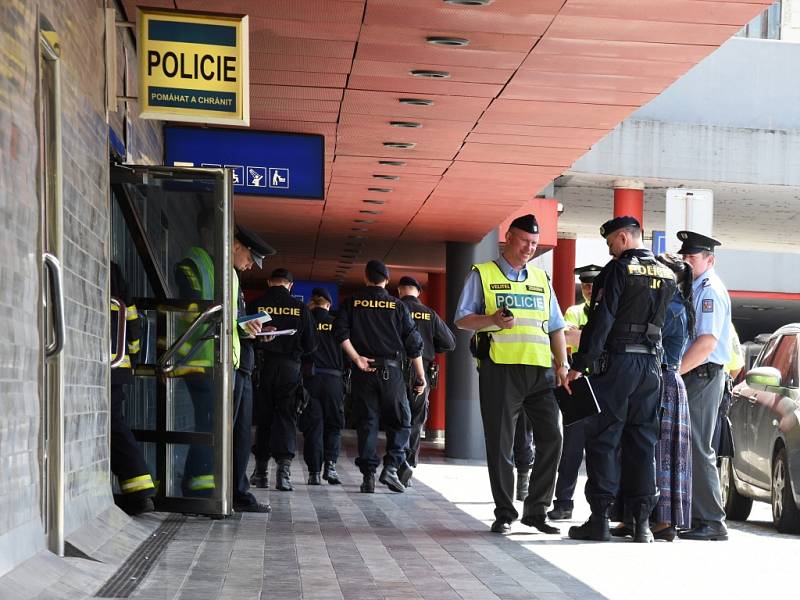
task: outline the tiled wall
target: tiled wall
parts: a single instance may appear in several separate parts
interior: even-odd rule
[[[40,346],[37,332],[39,285],[37,167],[38,143],[35,110],[38,44],[36,37],[37,11],[49,19],[59,35],[61,54],[61,103],[63,150],[63,262],[67,337],[64,355],[65,405],[65,468],[66,472],[65,533],[70,534],[110,505],[108,437],[108,267],[109,254],[108,127],[105,108],[104,3],[97,0],[5,0],[0,3],[0,167],[0,574],[45,545],[40,512],[40,433],[42,410],[38,386]],[[112,118],[136,162],[160,162],[160,124],[135,120],[133,106],[125,127],[125,104]],[[126,34],[120,37],[119,54],[126,45],[129,65],[135,65],[135,55]],[[135,85],[135,75],[128,73],[129,82]]]

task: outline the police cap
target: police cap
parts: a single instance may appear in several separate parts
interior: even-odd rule
[[[516,218],[512,221],[509,227],[517,228],[527,233],[539,234],[538,222],[533,214],[527,214]]]
[[[598,275],[602,269],[602,267],[592,264],[580,267],[574,269],[574,273],[578,276],[581,283],[592,283],[593,281]]]
[[[420,291],[422,291],[422,288],[419,282],[415,278],[408,276],[402,276],[399,281],[399,286],[411,286],[415,287]]]
[[[284,268],[275,268],[271,273],[269,279],[274,280],[282,279],[290,282],[294,282],[293,274],[288,270]]]
[[[329,293],[325,288],[318,287],[313,288],[311,293],[312,297],[319,297],[323,298],[330,303],[332,303],[332,299]]]
[[[253,260],[258,267],[262,268],[263,259],[267,256],[276,255],[276,251],[270,246],[257,234],[251,230],[243,226],[237,224],[235,237],[250,251]]]
[[[385,264],[381,261],[373,259],[367,262],[365,270],[381,276],[385,279],[389,280],[389,271]]]
[[[677,233],[678,240],[682,241],[682,245],[678,252],[681,255],[687,255],[696,254],[704,251],[713,253],[715,247],[721,245],[721,242],[710,237],[695,232],[683,230]]]
[[[604,223],[600,228],[600,233],[603,238],[606,238],[614,232],[622,228],[631,227],[642,228],[639,222],[635,217],[629,216],[619,216]]]

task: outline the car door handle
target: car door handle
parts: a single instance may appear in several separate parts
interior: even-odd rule
[[[756,403],[758,400],[758,396],[756,395],[752,395],[754,396],[743,396],[751,403]]]

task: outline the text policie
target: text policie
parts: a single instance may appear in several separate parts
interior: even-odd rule
[[[149,50],[147,58],[148,76],[153,76],[154,70],[160,70],[163,75],[169,78],[178,77],[182,79],[195,80],[201,78],[207,81],[213,81],[236,82],[236,57],[207,54],[201,55],[192,53],[188,61],[186,54],[169,51],[162,54],[155,50]]]

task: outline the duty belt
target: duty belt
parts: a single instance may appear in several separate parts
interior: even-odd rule
[[[385,358],[375,358],[371,364],[371,366],[376,367],[392,367],[402,369],[402,363],[397,360]]]
[[[645,354],[654,355],[657,353],[656,348],[641,344],[625,344],[623,347],[623,353],[641,354]]]
[[[710,363],[705,363],[696,367],[688,372],[697,376],[698,377],[711,379],[715,377],[718,372],[722,369],[722,365],[716,363],[712,363],[708,362]]]
[[[661,366],[663,371],[668,371],[677,372],[679,368],[679,364],[662,364]]]
[[[342,371],[340,370],[324,368],[314,367],[313,374],[321,374],[330,375],[338,377],[342,377]]]

